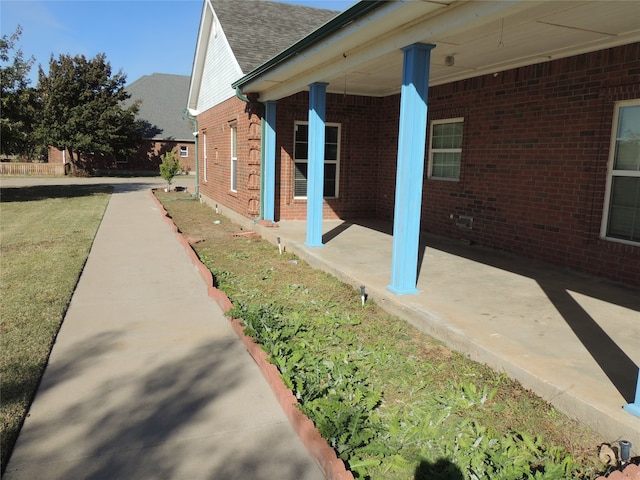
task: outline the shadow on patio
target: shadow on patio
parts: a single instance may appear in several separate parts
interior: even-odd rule
[[[278,234],[287,250],[300,256],[316,267],[327,271],[355,287],[365,285],[368,296],[385,308],[473,359],[505,372],[570,416],[590,425],[608,441],[625,438],[640,446],[640,419],[621,409],[624,405],[633,401],[640,361],[640,291],[539,262],[474,245],[470,246],[430,235],[421,237],[418,284],[419,294],[398,296],[386,289],[391,277],[392,227],[390,222],[373,220],[355,222],[323,221],[323,248],[305,247],[306,222],[282,221],[277,229],[261,229],[259,233],[273,242]]]

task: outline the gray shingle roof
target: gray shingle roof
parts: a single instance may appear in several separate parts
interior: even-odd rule
[[[190,76],[154,73],[142,77],[124,88],[132,96],[125,104],[130,105],[136,100],[141,100],[139,111],[137,118],[144,121],[146,125],[143,137],[147,139],[162,140],[176,140],[193,142],[192,127],[189,121],[184,115],[189,90]]]
[[[253,70],[309,34],[341,12],[336,11],[309,7],[265,0],[213,0],[213,6],[234,54],[244,74]]]

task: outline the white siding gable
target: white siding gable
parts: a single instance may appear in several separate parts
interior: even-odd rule
[[[242,77],[243,73],[233,53],[216,15],[214,13],[208,41],[202,74],[202,82],[197,103],[198,111],[205,111],[236,95],[235,90],[231,87],[232,83]]]

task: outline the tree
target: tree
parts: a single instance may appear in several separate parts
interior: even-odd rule
[[[21,49],[16,50],[16,45],[22,33],[22,29],[19,25],[11,36],[3,35],[0,41],[0,150],[3,155],[15,155],[31,158],[35,155],[36,143],[33,134],[36,115],[36,90],[28,86],[30,81],[28,76],[35,59],[31,57],[25,60]]]
[[[124,109],[123,102],[131,96],[123,89],[127,78],[121,71],[113,75],[105,54],[100,54],[88,61],[84,55],[71,56],[67,55],[60,55],[58,61],[51,57],[47,76],[40,66],[38,89],[41,105],[41,122],[38,128],[38,136],[44,143],[67,151],[73,174],[79,169],[91,170],[91,164],[87,156],[100,155],[123,156],[133,152],[140,137],[140,125],[135,119],[138,109],[138,102]]]
[[[170,188],[173,178],[177,175],[180,170],[180,166],[179,161],[172,150],[161,155],[162,162],[160,166],[160,173],[162,178],[168,182],[167,190]]]

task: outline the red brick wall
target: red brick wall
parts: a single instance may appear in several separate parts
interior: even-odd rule
[[[531,257],[633,285],[640,285],[640,247],[600,240],[611,131],[615,101],[640,98],[640,44],[629,45],[430,88],[429,93],[429,120],[464,116],[464,139],[460,181],[454,182],[428,179],[426,158],[421,229],[455,239],[461,239]],[[324,201],[324,218],[374,218],[393,219],[400,97],[373,98],[328,94],[325,120],[342,124],[338,198]],[[207,132],[208,182],[203,182],[202,144],[200,148],[202,194],[250,219],[259,216],[260,180],[260,110],[234,98],[198,116],[200,129]],[[294,122],[308,120],[308,92],[303,92],[281,100],[277,103],[276,219],[306,219],[306,200],[293,199],[293,162]],[[238,192],[229,190],[230,123],[238,124]],[[474,218],[471,231],[455,226],[459,215]]]
[[[47,162],[50,163],[62,164],[63,163],[63,151],[54,147],[50,146],[48,147],[47,158]]]
[[[171,141],[159,142],[144,139],[136,152],[128,157],[126,162],[119,162],[111,155],[83,155],[82,158],[85,166],[91,170],[99,173],[112,172],[136,172],[148,174],[159,174],[159,166],[161,162],[161,155],[168,151],[174,151],[183,172],[193,172],[195,168],[195,142],[177,142]],[[48,147],[48,163],[63,163],[63,152],[55,147]],[[189,152],[187,157],[180,157],[180,146],[186,146]],[[69,163],[68,156],[65,163]]]
[[[323,218],[367,218],[375,216],[376,208],[376,194],[377,174],[379,158],[378,150],[379,122],[370,120],[376,118],[380,99],[330,94],[327,96],[326,123],[341,123],[341,129],[338,184],[338,198],[324,200],[323,209]],[[276,219],[306,219],[307,200],[294,198],[293,184],[294,172],[294,125],[296,121],[308,121],[309,107],[308,92],[303,92],[279,101],[277,105],[276,143],[279,154],[277,158],[276,187]]]
[[[422,217],[423,229],[454,238],[461,238],[635,285],[640,285],[640,248],[600,239],[610,140],[615,101],[640,98],[640,43],[521,68],[498,74],[431,88],[429,92],[429,120],[464,116],[463,158],[459,183],[425,178]],[[462,230],[454,224],[459,215],[474,217],[473,230]],[[379,212],[388,217],[389,210]]]
[[[199,134],[200,192],[213,201],[250,218],[258,218],[260,211],[260,173],[261,113],[259,108],[234,97],[198,116]],[[235,192],[231,190],[231,125],[237,125],[237,156],[238,160],[237,187]],[[207,169],[205,176],[205,143],[206,141]]]

